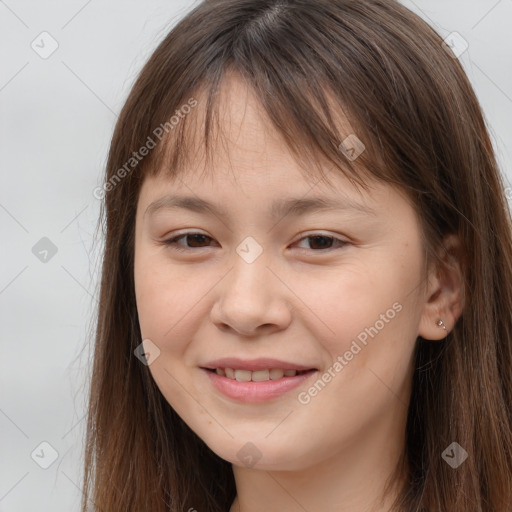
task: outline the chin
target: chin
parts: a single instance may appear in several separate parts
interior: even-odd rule
[[[251,441],[232,441],[229,448],[223,445],[221,449],[214,449],[210,447],[218,456],[237,467],[250,469],[267,470],[293,471],[302,469],[310,465],[311,461],[307,462],[308,458],[304,453],[298,454],[295,446],[287,446],[277,439],[273,442],[267,439],[257,439],[253,442]]]

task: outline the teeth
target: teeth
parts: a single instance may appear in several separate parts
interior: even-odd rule
[[[254,371],[228,368],[218,368],[214,371],[219,375],[224,376],[230,379],[242,382],[250,382],[248,381],[260,382],[270,380],[276,380],[285,377],[292,377],[300,373],[296,370],[286,370],[274,368],[270,369]]]
[[[235,370],[235,379],[238,381],[242,381],[246,382],[251,381],[251,373],[253,372],[246,370]]]
[[[270,379],[275,380],[283,377],[284,375],[284,370],[280,369],[271,369],[269,375]]]
[[[260,381],[265,381],[269,380],[269,370],[259,370],[261,371],[256,371],[252,372],[251,380],[259,382]]]

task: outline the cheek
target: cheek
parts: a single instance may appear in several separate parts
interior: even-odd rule
[[[183,285],[177,271],[172,272],[172,267],[163,265],[160,257],[157,257],[148,250],[141,249],[136,252],[134,271],[136,302],[142,337],[154,340],[159,346],[172,331],[177,319],[185,314],[186,305],[189,301],[187,295],[187,287]]]
[[[190,320],[194,307],[198,307],[198,295],[200,286],[190,286],[190,277],[186,277],[180,267],[172,266],[165,263],[161,256],[142,249],[136,253],[134,271],[136,302],[142,339],[149,339],[157,346],[160,352],[148,368],[157,386],[167,401],[189,425],[194,424],[204,413],[200,406],[190,399],[190,395],[184,391],[184,385],[189,379],[186,357],[186,350],[193,338],[192,326]]]
[[[417,287],[421,279],[419,251],[409,251],[398,256],[389,252],[366,262],[360,261],[347,264],[337,278],[323,284],[308,287],[303,282],[303,291],[320,327],[317,333],[318,339],[323,339],[323,344],[333,361],[340,355],[350,362],[350,366],[362,368],[372,365],[389,369],[391,373],[399,366],[408,365],[415,342],[419,312],[417,297]]]
[[[134,272],[136,300],[139,322],[143,339],[148,338],[155,342],[162,351],[175,354],[181,353],[193,338],[194,331],[197,327],[197,317],[206,315],[206,297],[211,290],[221,277],[218,272],[198,272],[197,267],[170,263],[160,251],[142,249],[136,253]]]
[[[381,419],[392,411],[396,411],[397,418],[406,408],[416,336],[417,316],[414,293],[411,293],[411,283],[418,279],[419,267],[411,264],[404,268],[400,260],[394,260],[388,253],[385,265],[369,265],[353,264],[353,271],[344,273],[335,283],[308,290],[308,304],[317,304],[312,308],[321,320],[314,323],[319,326],[315,334],[332,362],[319,377],[320,382],[313,383],[311,387],[303,390],[299,398],[303,414],[321,415],[326,424],[339,425],[349,440],[358,435],[361,429]],[[334,445],[339,441],[334,433],[332,439]]]

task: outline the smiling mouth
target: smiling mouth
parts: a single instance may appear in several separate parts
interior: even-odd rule
[[[262,382],[272,380],[278,380],[282,379],[310,373],[317,371],[316,369],[300,370],[272,368],[270,369],[251,371],[242,369],[226,368],[202,368],[223,377],[241,382]]]

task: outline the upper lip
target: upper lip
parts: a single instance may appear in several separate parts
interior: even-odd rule
[[[316,370],[316,368],[312,366],[303,365],[291,362],[287,362],[271,358],[260,358],[247,360],[243,360],[238,358],[221,358],[205,363],[202,368],[216,369],[219,368],[228,368],[255,371],[276,368],[276,369],[291,370],[295,369],[300,371],[313,369]]]

